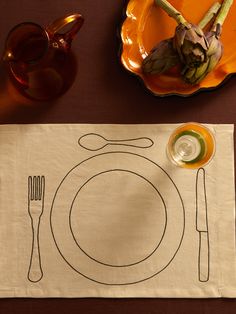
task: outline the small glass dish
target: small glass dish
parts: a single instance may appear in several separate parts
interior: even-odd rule
[[[208,128],[201,124],[195,122],[191,122],[182,125],[173,131],[169,139],[167,146],[167,155],[171,162],[178,166],[185,168],[196,169],[202,167],[211,161],[215,153],[215,139],[213,134]]]

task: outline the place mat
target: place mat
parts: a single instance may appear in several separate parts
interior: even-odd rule
[[[171,133],[179,124],[143,125],[49,124],[39,125],[0,125],[0,244],[1,248],[0,271],[0,297],[203,297],[236,297],[235,212],[233,133],[233,125],[207,125],[216,136],[216,153],[212,161],[200,170],[183,169],[175,166],[166,158],[166,144]],[[205,203],[205,217],[199,217],[197,197],[200,192],[198,185],[200,177],[204,188],[202,192]]]

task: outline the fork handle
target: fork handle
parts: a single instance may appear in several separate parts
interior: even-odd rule
[[[39,244],[39,233],[40,217],[33,217],[35,218],[31,218],[32,232],[32,247],[30,263],[28,275],[28,279],[32,282],[37,282],[41,280],[43,276],[43,273],[41,265],[40,249]]]

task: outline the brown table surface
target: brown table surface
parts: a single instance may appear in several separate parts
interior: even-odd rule
[[[13,26],[24,21],[32,21],[45,26],[57,18],[69,13],[80,12],[85,16],[85,23],[79,34],[74,40],[72,48],[78,59],[78,72],[75,82],[68,92],[58,99],[50,102],[30,102],[7,88],[6,76],[1,64],[0,89],[0,123],[161,123],[172,123],[194,121],[209,123],[235,123],[236,77],[232,77],[221,87],[213,91],[203,92],[188,98],[182,98],[174,96],[163,98],[154,97],[146,91],[140,81],[125,71],[119,62],[118,53],[120,43],[117,35],[122,19],[123,11],[126,5],[127,0],[1,0],[0,9],[0,48],[3,52],[6,35]],[[55,313],[59,314],[66,313],[137,313],[151,314],[156,313],[193,313],[235,313],[236,307],[236,301],[231,299],[208,299],[202,300],[176,299],[19,299],[0,299],[0,314],[25,313]]]

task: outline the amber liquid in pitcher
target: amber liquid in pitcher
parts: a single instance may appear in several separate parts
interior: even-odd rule
[[[56,20],[48,26],[44,28],[39,25],[32,22],[26,22],[16,25],[9,33],[6,42],[4,58],[13,83],[19,90],[23,94],[28,97],[37,100],[46,100],[57,97],[65,92],[72,84],[75,78],[77,70],[77,65],[76,60],[71,51],[71,43],[83,24],[84,19],[80,13],[65,16]]]
[[[41,35],[27,38],[19,43],[16,48],[15,58],[20,61],[15,62],[11,62],[10,67],[11,74],[14,78],[15,86],[27,96],[33,98],[33,99],[44,100],[56,97],[64,93],[72,84],[75,78],[77,66],[76,61],[71,52],[69,53],[55,41],[48,47],[48,41]]]

